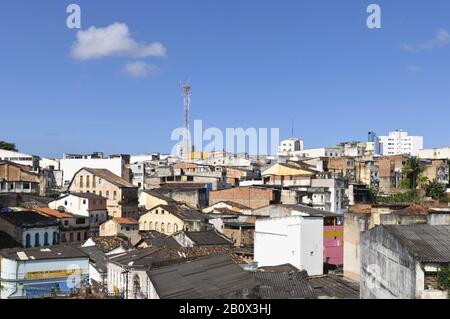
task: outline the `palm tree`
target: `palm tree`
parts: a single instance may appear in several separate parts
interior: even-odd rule
[[[422,165],[421,160],[417,157],[412,157],[408,159],[403,167],[402,172],[403,174],[409,181],[410,188],[414,190],[417,188],[417,182],[420,175],[424,170],[424,166]]]
[[[436,180],[438,179],[434,179],[434,180],[429,182],[426,186],[426,194],[428,197],[432,197],[433,199],[438,200],[444,197],[446,192],[446,186],[441,183]]]

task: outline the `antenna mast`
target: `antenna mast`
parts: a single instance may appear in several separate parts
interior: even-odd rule
[[[191,84],[189,83],[184,83],[182,86],[183,91],[184,103],[184,144],[183,157],[187,160],[189,159],[189,155],[191,151],[190,148],[191,141],[190,140],[190,135],[189,131],[190,127],[190,117],[191,95]]]

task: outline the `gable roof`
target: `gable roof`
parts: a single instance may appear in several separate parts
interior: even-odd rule
[[[220,255],[211,255],[194,260],[157,269],[148,271],[148,275],[158,294],[161,299],[211,299],[220,298],[224,299],[233,297],[237,299],[245,296],[258,286],[252,275],[244,270],[233,262],[228,256]]]
[[[37,212],[33,211],[18,211],[16,212],[9,212],[0,214],[0,219],[3,219],[14,225],[18,227],[30,228],[35,227],[40,227],[57,226],[58,224],[57,220],[51,217],[41,215]]]
[[[66,218],[74,218],[74,216],[70,214],[63,212],[59,212],[59,211],[48,208],[39,207],[35,206],[32,206],[32,210],[43,214],[45,215],[59,219]]]
[[[406,246],[416,259],[422,262],[450,263],[450,225],[441,226],[423,225],[382,225],[386,230],[399,240],[402,244]]]
[[[173,215],[184,221],[201,221],[205,219],[206,218],[204,214],[200,212],[190,208],[184,207],[177,205],[160,205],[150,210],[151,211],[153,211],[159,208],[161,208]]]
[[[262,173],[262,176],[313,176],[314,174],[312,171],[307,169],[298,167],[293,165],[283,164],[276,164],[266,170]]]
[[[134,185],[122,178],[116,175],[110,171],[106,169],[98,169],[84,167],[84,168],[80,169],[74,176],[74,178],[80,172],[84,170],[100,178],[105,180],[110,183],[120,188],[136,188],[138,187]]]

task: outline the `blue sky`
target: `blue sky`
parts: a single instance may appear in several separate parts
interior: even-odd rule
[[[448,146],[450,142],[450,42],[447,37],[450,30],[450,4],[449,0],[421,1],[405,1],[320,0],[310,1],[227,0],[76,1],[47,0],[35,1],[2,1],[0,8],[0,139],[15,142],[22,151],[44,156],[61,156],[63,152],[90,152],[99,150],[109,153],[169,152],[174,144],[170,139],[171,131],[183,123],[180,81],[190,79],[193,86],[192,119],[202,119],[205,127],[281,128],[281,137],[290,137],[292,117],[295,122],[295,135],[305,138],[306,147],[331,145],[344,140],[366,140],[367,132],[372,129],[382,136],[392,129],[403,128],[413,134],[424,135],[426,147]],[[127,27],[134,48],[95,58],[78,59],[73,53],[78,31],[66,27],[66,6],[71,3],[80,4],[82,11],[82,33],[94,26],[97,31],[117,23]],[[382,30],[369,30],[366,26],[366,8],[372,2],[382,7]],[[155,43],[161,44],[165,52],[142,54],[138,53]],[[134,76],[125,70],[126,65],[137,62],[147,67],[134,69]]]

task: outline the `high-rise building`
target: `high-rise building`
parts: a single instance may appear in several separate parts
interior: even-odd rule
[[[407,155],[416,156],[419,154],[419,150],[423,149],[423,136],[409,136],[407,132],[402,130],[397,130],[389,133],[389,136],[379,136],[381,147],[381,154],[385,156],[396,155]]]

